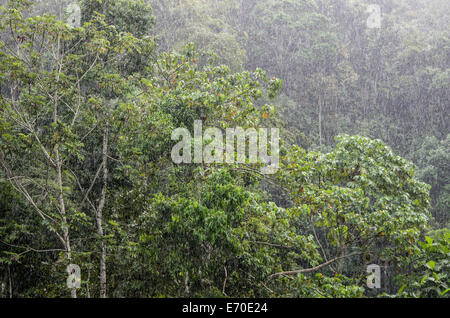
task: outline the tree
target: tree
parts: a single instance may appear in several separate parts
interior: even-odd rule
[[[160,40],[158,42],[160,50],[165,51],[175,50],[179,52],[189,43],[194,43],[197,48],[203,53],[199,62],[204,65],[208,63],[208,59],[217,59],[220,64],[226,64],[234,71],[242,71],[246,58],[246,52],[243,43],[245,40],[245,36],[242,32],[238,32],[228,17],[234,13],[237,7],[236,0],[218,1],[198,1],[200,0],[166,1],[152,0],[151,4],[155,11],[155,15],[158,22],[155,27],[154,32]]]
[[[433,204],[433,208],[432,213],[435,219],[437,227],[448,227],[450,206],[449,205],[449,182],[448,178],[449,174],[448,155],[449,157],[450,135],[446,139],[439,142],[435,137],[431,137],[424,139],[420,147],[417,151],[413,152],[411,156],[413,161],[417,163],[419,168],[418,173],[419,178],[431,185],[431,197]]]
[[[2,143],[0,159],[5,176],[15,190],[21,193],[41,219],[43,225],[55,234],[61,243],[68,262],[73,260],[73,251],[70,233],[76,229],[76,223],[86,215],[82,211],[88,202],[96,213],[98,232],[102,238],[102,213],[106,196],[108,143],[109,137],[108,122],[111,111],[120,105],[121,97],[129,88],[126,78],[120,73],[121,59],[131,52],[145,52],[152,47],[150,39],[139,40],[128,33],[120,33],[113,27],[107,25],[100,14],[80,28],[71,28],[53,16],[36,16],[26,19],[21,14],[31,6],[29,1],[18,1],[4,9],[1,18],[1,29],[9,32],[11,41],[2,43],[1,61],[2,97],[1,133]],[[98,207],[94,207],[89,198],[89,193],[96,181],[98,174],[88,182],[92,185],[86,190],[80,185],[80,177],[83,173],[82,164],[73,165],[74,160],[80,163],[96,157],[94,153],[92,158],[85,158],[86,140],[100,126],[103,131],[103,156],[98,172],[103,166],[103,185]],[[101,242],[101,296],[106,296],[105,285],[105,245]],[[76,297],[76,291],[72,289],[72,297]]]
[[[314,238],[314,242],[321,248],[321,256],[334,274],[349,276],[354,279],[361,275],[365,268],[358,269],[357,264],[384,263],[398,268],[408,265],[409,255],[416,252],[415,244],[427,228],[429,217],[429,187],[415,178],[414,166],[403,158],[396,156],[381,141],[355,136],[341,136],[335,150],[326,154],[312,152],[307,153],[303,150],[296,148],[286,157],[279,175],[279,182],[289,191],[294,205],[290,209],[299,216],[299,232],[311,234]],[[346,259],[352,260],[349,266],[345,267]],[[293,270],[290,274],[301,273]]]

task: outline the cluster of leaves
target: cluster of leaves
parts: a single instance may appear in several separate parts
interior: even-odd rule
[[[449,264],[450,250],[450,233],[447,229],[434,232],[429,236],[426,236],[424,242],[420,242],[418,248],[417,258],[414,262],[414,270],[408,275],[399,277],[398,280],[404,283],[398,292],[398,296],[403,297],[418,297],[429,298],[444,297],[448,298],[450,290]]]

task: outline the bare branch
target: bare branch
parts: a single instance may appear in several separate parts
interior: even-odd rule
[[[269,279],[275,277],[285,275],[295,275],[303,273],[307,273],[316,271],[333,263],[334,262],[344,258],[350,257],[356,255],[361,254],[361,252],[355,252],[357,253],[353,253],[335,258],[331,260],[317,266],[310,268],[298,270],[275,273],[269,276]]]

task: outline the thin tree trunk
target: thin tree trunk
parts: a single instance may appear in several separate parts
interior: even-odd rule
[[[70,262],[72,258],[71,255],[71,246],[70,241],[69,226],[67,221],[65,203],[63,194],[64,192],[63,188],[62,173],[62,161],[60,157],[59,150],[59,143],[54,146],[55,161],[57,178],[58,192],[58,202],[60,209],[60,213],[62,221],[62,225],[64,246],[65,247],[67,260]],[[56,91],[54,98],[53,123],[57,125],[58,111],[58,94]],[[71,298],[77,298],[77,292],[74,287],[71,291]],[[59,81],[59,78],[56,79]]]
[[[59,194],[58,197],[58,201],[60,208],[60,213],[62,218],[63,226],[63,237],[66,253],[67,260],[70,262],[72,258],[71,255],[71,247],[70,240],[69,227],[67,223],[65,204],[63,194],[62,171],[62,163],[59,157],[58,144],[55,148],[56,165],[57,175],[57,181]],[[77,298],[77,292],[75,288],[71,289],[71,298]]]
[[[87,298],[91,298],[90,293],[90,289],[89,285],[90,281],[90,271],[91,269],[89,265],[88,270],[88,274],[86,287],[87,291]]]
[[[9,297],[12,298],[13,298],[12,280],[11,275],[10,267],[8,264],[8,272],[9,288]]]
[[[106,245],[103,239],[104,235],[102,223],[103,223],[103,211],[106,199],[106,198],[108,171],[107,161],[108,157],[107,153],[108,151],[108,143],[109,131],[107,123],[105,123],[103,141],[103,158],[102,162],[103,170],[103,183],[100,200],[97,211],[97,231],[99,235],[102,239],[100,250],[100,298],[106,298]]]
[[[58,143],[54,146],[55,162],[55,167],[57,175],[58,195],[58,203],[60,207],[60,213],[62,221],[64,248],[65,246],[67,260],[70,262],[72,260],[70,238],[69,229],[69,225],[67,221],[64,197],[63,195],[64,191],[63,189],[62,172],[62,161],[60,157],[59,150],[59,145]],[[56,78],[56,82],[59,83],[60,78],[60,74],[62,66],[61,59],[62,61],[61,46],[61,38],[59,35],[58,37],[56,53],[56,59],[58,67],[58,72]],[[59,96],[57,88],[54,95],[53,106],[53,123],[58,125],[58,116]],[[71,291],[71,298],[77,298],[77,291],[75,287]],[[59,8],[59,17],[62,18],[62,2],[60,0],[58,10]]]
[[[341,246],[340,249],[339,259],[338,264],[337,272],[340,274],[342,274],[343,269],[344,265],[344,260],[346,255],[345,252],[345,246]]]
[[[319,97],[319,144],[321,147],[322,143],[322,99],[323,98]]]

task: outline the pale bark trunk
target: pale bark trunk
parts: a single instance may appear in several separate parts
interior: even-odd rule
[[[62,221],[63,240],[64,248],[65,246],[67,260],[70,262],[72,258],[71,251],[70,237],[69,230],[69,225],[67,222],[65,203],[63,193],[62,166],[62,161],[60,157],[59,150],[59,143],[54,146],[55,161],[57,178],[58,194],[58,202],[60,209],[60,213]],[[58,111],[58,101],[59,99],[58,94],[56,91],[54,98],[53,123],[57,125]],[[75,288],[71,290],[71,298],[77,298],[77,291]],[[59,81],[59,75],[56,80]],[[58,42],[58,49],[59,47],[59,40]]]
[[[105,122],[104,134],[103,139],[103,158],[102,162],[103,170],[103,183],[99,205],[98,206],[96,219],[97,221],[97,231],[99,235],[102,239],[100,250],[100,298],[106,298],[106,246],[103,240],[104,235],[103,228],[103,211],[106,199],[106,198],[108,171],[107,161],[108,157],[107,153],[108,151],[108,143],[109,133],[108,126]]]
[[[346,257],[345,250],[345,246],[341,246],[339,256],[338,266],[337,271],[341,275],[343,270],[345,258]]]
[[[321,147],[322,143],[322,98],[319,97],[319,144]]]
[[[71,261],[72,257],[71,252],[70,236],[69,231],[69,226],[67,222],[65,204],[63,194],[62,171],[62,163],[59,157],[59,151],[56,145],[55,150],[57,177],[57,181],[59,194],[58,197],[58,201],[60,208],[60,212],[63,224],[63,237],[66,253],[67,261]],[[76,289],[71,289],[71,298],[77,298],[77,293]]]
[[[9,298],[13,298],[13,294],[12,281],[10,267],[8,264],[8,272],[9,288]]]

